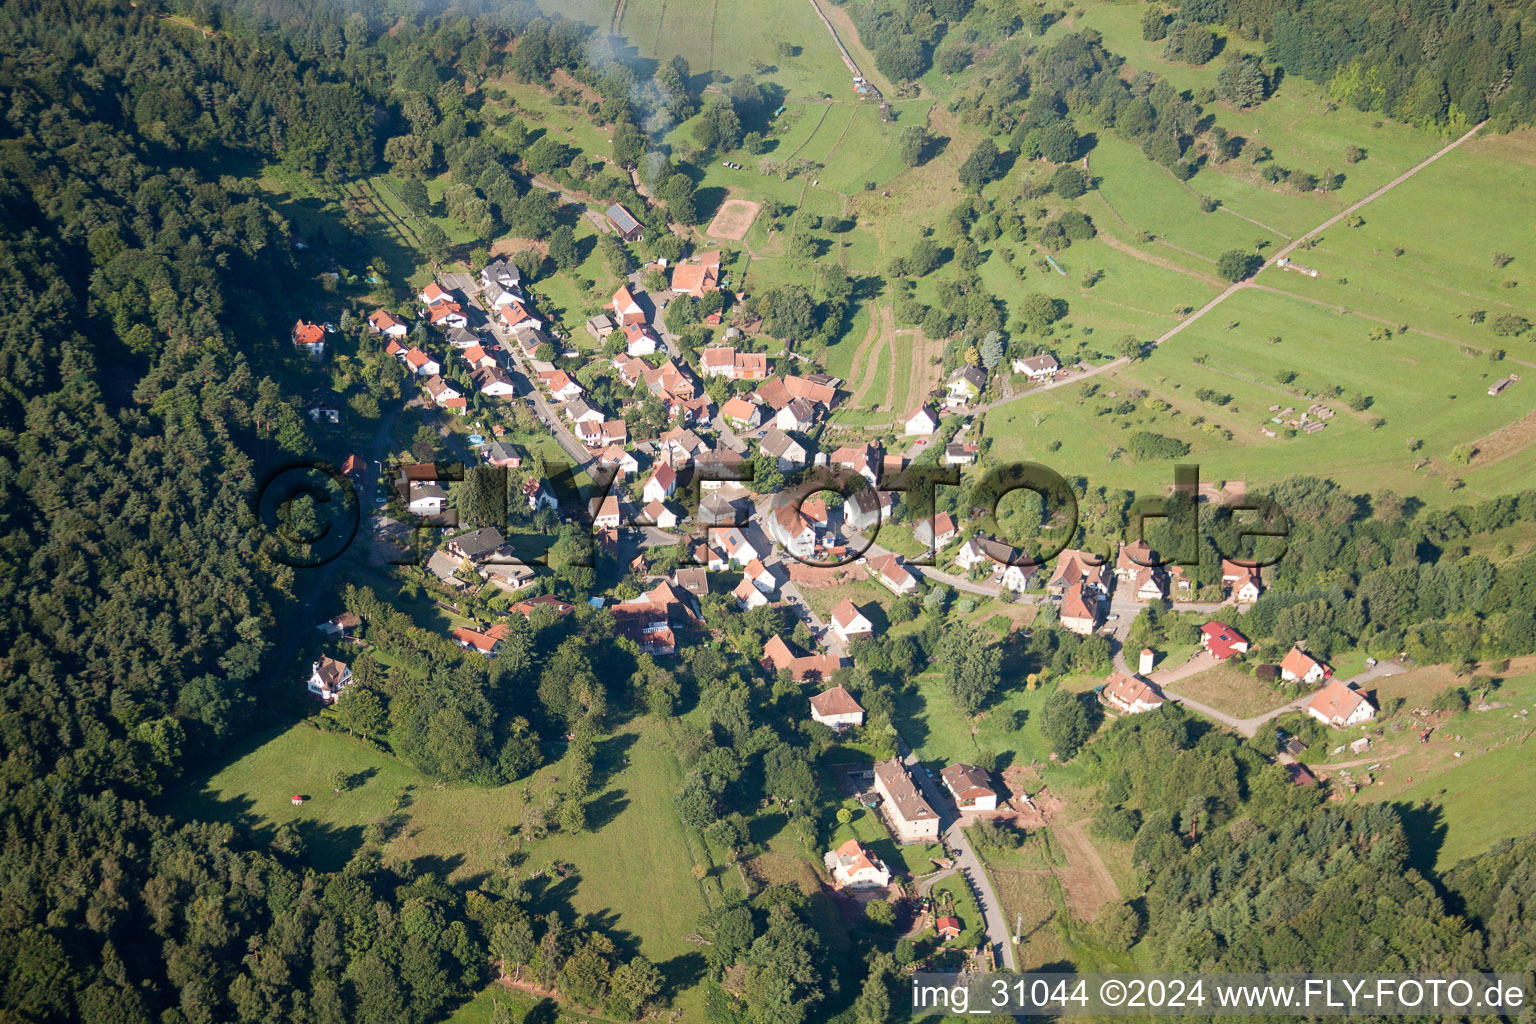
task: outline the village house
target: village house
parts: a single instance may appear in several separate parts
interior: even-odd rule
[[[449,344],[456,349],[466,349],[474,347],[483,347],[483,340],[479,334],[467,328],[453,327],[448,329],[445,337]]]
[[[516,396],[516,385],[510,373],[498,366],[482,366],[472,372],[471,379],[482,395],[497,398],[508,398]]]
[[[757,589],[766,594],[772,593],[777,587],[777,582],[773,574],[760,559],[753,558],[744,568],[744,578],[753,584]]]
[[[1099,603],[1096,594],[1081,583],[1076,583],[1069,587],[1062,595],[1058,618],[1063,628],[1079,635],[1089,635],[1096,629],[1099,621]]]
[[[1135,676],[1123,673],[1109,675],[1101,691],[1101,699],[1108,706],[1122,713],[1129,714],[1142,713],[1158,709],[1164,704],[1164,697],[1151,683]]]
[[[941,779],[953,797],[958,808],[963,811],[989,811],[998,809],[998,793],[991,785],[988,773],[980,767],[956,763],[942,770]]]
[[[803,507],[788,504],[776,507],[767,518],[767,525],[770,536],[795,558],[807,559],[814,555],[817,531],[814,522],[805,512]]]
[[[327,704],[335,703],[343,689],[353,681],[352,671],[347,664],[327,656],[323,656],[312,664],[312,671],[307,684],[308,690]]]
[[[814,425],[816,417],[815,406],[807,400],[800,398],[793,398],[776,415],[775,424],[780,430],[804,432]]]
[[[700,604],[709,592],[708,574],[704,568],[693,568],[679,568],[673,571],[672,580],[674,586],[691,595]]]
[[[753,561],[761,559],[768,551],[758,551],[745,533],[740,528],[733,527],[713,532],[715,541],[731,563],[744,566]]]
[[[763,381],[753,393],[753,400],[776,413],[790,402],[794,397],[780,378],[774,377]]]
[[[419,293],[418,298],[421,302],[429,307],[454,302],[453,295],[434,280]]]
[[[418,347],[412,347],[404,350],[400,356],[406,366],[414,375],[429,377],[440,375],[441,367],[439,363]]]
[[[718,249],[697,254],[692,260],[678,264],[674,267],[671,282],[671,288],[674,293],[690,295],[700,299],[708,292],[717,290],[719,285],[721,253]]]
[[[809,454],[803,445],[775,425],[765,432],[759,442],[759,448],[761,452],[775,459],[779,470],[786,473],[792,472],[806,465],[809,460]]]
[[[473,650],[488,658],[494,658],[501,641],[508,633],[507,627],[499,624],[484,632],[466,627],[460,627],[453,630],[451,636],[459,645],[467,650]]]
[[[971,404],[980,396],[986,385],[986,374],[981,368],[972,366],[963,366],[952,372],[947,381],[947,392],[945,403],[948,407],[953,408]]]
[[[1045,383],[1052,381],[1060,371],[1060,364],[1054,356],[1048,353],[1042,353],[1029,357],[1012,359],[1012,369],[1015,374],[1024,374],[1030,382]]]
[[[602,411],[592,406],[581,397],[575,397],[565,403],[562,410],[565,416],[574,424],[579,425],[585,423],[600,424],[604,421],[605,417]]]
[[[733,378],[737,380],[763,380],[767,378],[769,370],[768,356],[764,353],[759,353],[736,351],[733,358]]]
[[[1133,580],[1145,568],[1151,566],[1159,560],[1155,551],[1145,539],[1129,544],[1122,544],[1118,551],[1114,573],[1118,580],[1125,581]]]
[[[574,612],[574,606],[551,595],[543,594],[517,602],[511,606],[510,612],[523,615],[527,619],[531,619],[532,615],[540,608],[551,608],[556,618]]]
[[[621,521],[621,507],[618,495],[614,494],[609,494],[605,496],[594,496],[590,501],[593,526],[598,529],[617,529]]]
[[[442,550],[432,552],[426,564],[426,571],[443,586],[456,591],[464,590],[467,586],[466,580],[460,578],[458,574],[463,565],[463,561]]]
[[[930,406],[924,405],[919,407],[907,416],[904,427],[906,436],[925,436],[933,434],[938,430],[940,423],[938,413]]]
[[[889,515],[894,503],[894,496],[890,493],[867,487],[847,497],[842,508],[844,526],[852,530],[867,531],[874,529]]]
[[[455,302],[448,302],[434,305],[429,308],[428,314],[429,322],[434,326],[444,330],[455,328],[467,328],[468,320],[461,305]]]
[[[1084,551],[1073,549],[1064,549],[1058,554],[1055,568],[1047,583],[1047,590],[1053,597],[1062,595],[1071,587],[1079,584],[1087,591],[1091,591],[1096,598],[1108,596],[1111,574],[1107,566],[1099,561],[1096,556]]]
[[[942,512],[932,517],[919,520],[912,528],[913,538],[926,548],[941,549],[958,536],[958,527],[950,513]]]
[[[694,458],[693,473],[701,491],[711,495],[723,487],[736,485],[741,482],[745,459],[743,455],[727,447],[722,446],[703,452]]]
[[[462,397],[462,394],[439,376],[435,375],[424,382],[423,387],[436,404],[440,406],[446,405],[449,400]]]
[[[544,321],[531,313],[523,302],[514,299],[499,303],[495,308],[498,316],[507,328],[516,332],[543,331]],[[538,346],[534,343],[533,347],[536,351]]]
[[[646,502],[657,501],[664,501],[675,493],[677,484],[677,472],[669,465],[664,463],[657,465],[652,475],[646,482],[642,491],[642,497]]]
[[[507,561],[491,563],[477,568],[482,579],[506,593],[516,593],[533,582],[537,575],[533,569],[520,563]]]
[[[835,730],[840,730],[845,728],[862,726],[864,718],[865,710],[843,686],[835,686],[810,698],[810,704],[812,720]]]
[[[946,445],[943,460],[945,465],[952,466],[970,465],[976,463],[979,452],[979,445],[969,442],[955,442]]]
[[[530,512],[537,512],[543,509],[559,512],[559,502],[552,489],[545,481],[530,478],[523,484],[523,494]]]
[[[626,354],[632,357],[640,357],[654,354],[661,345],[661,339],[648,324],[626,324],[623,329],[626,341]]]
[[[872,639],[875,635],[874,625],[870,619],[860,611],[850,598],[845,598],[833,608],[831,615],[831,629],[843,643],[847,644],[859,639]]]
[[[878,485],[882,463],[880,450],[871,444],[841,446],[831,453],[829,463],[836,468],[857,472],[872,486]]]
[[[1262,580],[1259,568],[1243,566],[1223,558],[1222,563],[1222,582],[1226,586],[1233,601],[1240,604],[1250,604],[1257,600],[1262,591]]]
[[[663,530],[675,529],[679,521],[679,517],[675,511],[665,503],[659,500],[652,500],[644,506],[641,512],[639,521],[641,525],[650,525]]]
[[[1281,661],[1280,670],[1282,679],[1288,682],[1296,682],[1312,685],[1320,682],[1331,675],[1331,668],[1314,659],[1298,647],[1293,646]]]
[[[609,206],[605,212],[605,217],[616,234],[626,242],[637,242],[641,240],[643,233],[642,225],[623,205],[615,203]]]
[[[527,457],[526,451],[515,443],[499,440],[493,440],[487,444],[483,450],[483,456],[489,466],[519,468]]]
[[[760,407],[738,395],[727,400],[721,407],[721,415],[730,426],[736,429],[750,429],[758,427],[762,421]]]
[[[480,276],[483,289],[515,290],[521,286],[521,269],[513,262],[500,257],[488,263],[481,269]]]
[[[478,342],[461,350],[459,355],[469,366],[471,371],[482,368],[497,366],[497,359]]]
[[[1373,719],[1377,709],[1364,694],[1341,681],[1335,679],[1327,682],[1314,696],[1306,706],[1307,713],[1325,726],[1336,728],[1346,728]]]
[[[656,368],[647,367],[642,373],[642,378],[650,392],[663,400],[690,400],[696,397],[697,391],[694,381],[673,360],[669,359]]]
[[[894,758],[874,766],[874,788],[882,800],[882,807],[898,841],[905,843],[937,841],[939,827],[939,815],[922,796],[903,762]]]
[[[787,671],[795,683],[828,681],[844,661],[833,654],[799,654],[778,634],[768,640],[764,647],[763,665],[772,673]]]
[[[695,433],[685,428],[679,427],[665,432],[657,438],[658,453],[675,467],[686,465],[692,459],[708,450],[707,446]]]
[[[832,878],[835,887],[839,890],[872,889],[886,888],[890,882],[891,874],[888,868],[871,852],[864,847],[855,839],[849,839],[836,849],[827,853],[824,858],[824,864]]]
[[[617,444],[609,444],[596,456],[596,461],[599,466],[616,468],[620,474],[629,475],[637,473],[640,467],[639,463],[632,453]]]
[[[907,569],[899,555],[892,553],[868,559],[867,568],[872,576],[898,596],[915,593],[918,587],[918,582],[915,576]]]
[[[1213,620],[1200,627],[1200,644],[1218,660],[1225,660],[1237,654],[1246,653],[1249,648],[1249,642],[1242,634],[1226,624]]]
[[[1143,603],[1160,600],[1165,597],[1165,588],[1164,577],[1160,570],[1149,568],[1140,568],[1136,575],[1130,578],[1127,582],[1136,601]]]
[[[371,334],[393,338],[404,337],[409,331],[408,325],[384,309],[379,309],[370,314],[367,318]]]
[[[437,483],[412,481],[409,486],[408,510],[413,514],[420,516],[433,516],[443,512],[447,504],[447,491]]]
[[[768,604],[768,598],[747,579],[742,579],[732,591],[738,610],[745,611]]]
[[[317,630],[327,635],[345,637],[362,624],[362,619],[353,612],[344,612],[316,626]]]
[[[292,327],[291,340],[294,347],[303,351],[313,358],[318,358],[324,355],[326,330],[322,325],[300,320]]]
[[[637,301],[627,285],[621,285],[614,294],[612,301],[615,319],[620,328],[647,323],[647,315],[644,309]]]
[[[957,939],[961,936],[963,930],[960,920],[952,915],[940,915],[935,922],[935,932],[941,941],[949,941]]]
[[[744,498],[745,494],[724,493],[718,488],[704,495],[697,508],[697,517],[699,524],[708,527],[724,527],[746,525],[747,519]]]
[[[613,331],[617,329],[615,322],[607,313],[601,313],[586,320],[585,326],[588,334],[597,344],[602,345]]]
[[[553,369],[540,372],[536,375],[555,400],[561,402],[567,402],[580,396],[585,392],[582,386],[567,375],[563,370]]]
[[[792,398],[801,398],[813,404],[829,409],[834,404],[836,393],[835,379],[821,374],[813,374],[806,377],[795,375],[786,375],[783,379],[783,384]]]
[[[450,539],[445,545],[448,552],[461,560],[466,559],[477,564],[505,554],[505,539],[496,528],[486,527],[477,529]]]

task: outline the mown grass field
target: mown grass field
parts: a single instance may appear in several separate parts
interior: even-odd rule
[[[1443,870],[1465,858],[1480,853],[1500,839],[1526,834],[1536,827],[1536,811],[1527,798],[1536,782],[1536,759],[1531,756],[1536,737],[1536,658],[1516,658],[1500,686],[1488,695],[1489,705],[1503,705],[1487,711],[1471,710],[1438,717],[1429,743],[1420,744],[1414,726],[1377,738],[1369,754],[1337,756],[1329,759],[1343,764],[1362,760],[1386,766],[1375,773],[1377,783],[1361,790],[1356,799],[1392,802],[1401,806],[1409,816],[1422,866]],[[1457,682],[1445,667],[1432,666],[1376,682],[1378,698],[1404,697],[1405,710],[1427,705],[1434,693]]]
[[[559,762],[546,766],[529,779],[494,789],[435,783],[407,765],[346,736],[296,725],[263,737],[210,777],[190,780],[167,797],[168,809],[181,818],[230,821],[243,828],[252,843],[261,844],[283,823],[297,823],[316,869],[338,870],[362,844],[367,824],[390,813],[391,800],[405,790],[404,826],[383,849],[387,862],[420,862],[446,872],[451,882],[471,886],[500,868],[517,847],[510,835],[528,792],[538,796],[559,774]],[[694,856],[703,857],[697,841],[686,835],[672,804],[680,773],[662,725],[646,722],[601,740],[597,765],[602,783],[591,800],[592,831],[578,835],[555,834],[526,848],[521,869],[525,874],[557,861],[574,865],[575,878],[558,883],[551,900],[608,920],[613,930],[633,937],[641,951],[666,971],[670,960],[681,975],[696,948],[684,941],[707,906],[703,888],[693,875]],[[359,780],[355,787],[335,796],[327,779],[338,769]],[[685,989],[677,1004],[687,1010],[697,1010],[695,990]],[[290,806],[291,794],[307,795],[302,807]]]

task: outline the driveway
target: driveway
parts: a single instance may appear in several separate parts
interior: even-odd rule
[[[942,839],[954,853],[955,867],[966,880],[982,911],[988,941],[1006,971],[1015,971],[1014,949],[1001,906],[985,870],[963,831],[957,809],[946,793],[941,790],[935,779],[929,777],[915,755],[898,735],[898,749],[903,761],[921,789],[926,800],[940,815]]]

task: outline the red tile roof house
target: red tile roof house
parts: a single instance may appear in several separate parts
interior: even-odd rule
[[[387,336],[393,338],[402,337],[409,333],[409,326],[384,309],[379,309],[370,314],[368,318],[371,333]]]
[[[1249,648],[1249,642],[1244,636],[1231,627],[1217,621],[1211,621],[1201,627],[1201,646],[1211,653],[1217,660],[1225,660],[1237,654],[1246,653]]]
[[[1134,714],[1155,710],[1163,705],[1165,699],[1150,683],[1131,675],[1116,673],[1109,677],[1101,692],[1102,701],[1119,712]]]
[[[1257,600],[1262,591],[1262,578],[1259,569],[1242,566],[1223,558],[1222,563],[1222,582],[1228,586],[1233,601],[1242,604],[1250,604]]]
[[[642,497],[645,502],[664,501],[675,493],[677,484],[677,473],[670,465],[663,463],[657,465],[651,477],[646,483],[642,491]]]
[[[888,554],[869,559],[867,563],[868,570],[878,581],[898,595],[903,595],[915,592],[918,585],[916,577],[903,565],[899,555]]]
[[[855,640],[873,638],[875,634],[873,622],[861,612],[851,599],[845,598],[831,611],[831,630],[845,643],[850,643]]]
[[[490,631],[482,632],[464,627],[460,627],[453,630],[452,637],[460,646],[470,650],[474,650],[487,657],[494,657],[501,639],[505,634],[505,627],[497,627]],[[500,635],[496,635],[497,628],[502,631]]]
[[[627,286],[620,286],[616,291],[613,297],[612,303],[616,318],[620,326],[636,325],[646,323],[646,315],[644,310],[637,302]]]
[[[774,673],[787,670],[795,683],[816,682],[829,680],[834,672],[843,665],[843,660],[831,654],[817,654],[805,655],[797,654],[781,636],[775,635],[765,644],[763,663],[768,670]]]
[[[947,767],[941,772],[941,779],[954,798],[957,806],[962,810],[997,810],[998,792],[991,786],[988,773],[980,767],[963,764],[955,764]]]
[[[1305,709],[1308,714],[1326,726],[1341,728],[1352,726],[1373,719],[1376,709],[1365,694],[1336,679],[1331,680],[1316,693]]]
[[[321,325],[299,320],[291,330],[291,339],[294,346],[304,350],[313,357],[317,358],[324,354],[326,330]]]
[[[1281,676],[1285,681],[1312,684],[1318,683],[1331,675],[1331,668],[1311,657],[1297,647],[1293,647],[1285,656],[1280,663]]]
[[[834,884],[839,890],[853,889],[884,888],[889,885],[891,874],[888,868],[871,852],[865,848],[855,839],[850,839],[833,851],[829,851],[824,858],[824,864],[832,877]]]
[[[842,686],[835,686],[810,698],[811,719],[835,730],[863,725],[865,710]]]
[[[1085,592],[1084,584],[1078,583],[1068,588],[1062,597],[1059,612],[1059,619],[1062,626],[1072,632],[1082,635],[1091,634],[1098,624],[1098,601],[1092,591]]]
[[[958,918],[948,915],[938,917],[935,926],[936,932],[941,939],[946,940],[958,939],[962,933],[962,927]]]
[[[428,284],[422,291],[418,297],[422,302],[430,307],[443,303],[453,302],[452,294],[443,288],[435,281]]]

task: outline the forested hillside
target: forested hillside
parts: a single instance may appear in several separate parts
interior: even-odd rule
[[[261,201],[223,189],[208,169],[224,157],[277,155],[314,171],[363,167],[375,158],[368,114],[351,86],[310,80],[278,51],[209,43],[140,9],[18,2],[0,11],[0,103],[6,111],[0,160],[0,368],[7,399],[0,413],[0,581],[5,601],[0,616],[0,811],[5,839],[0,861],[0,998],[15,1020],[140,1021],[430,1019],[487,971],[482,933],[497,912],[468,923],[462,897],[427,875],[412,880],[364,861],[333,877],[306,872],[221,825],[179,824],[146,811],[145,803],[188,763],[204,759],[248,730],[276,608],[294,584],[288,571],[264,561],[241,511],[250,494],[260,436],[293,411],[253,367],[286,348],[284,289],[292,285],[286,225]]]

